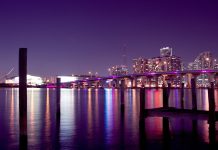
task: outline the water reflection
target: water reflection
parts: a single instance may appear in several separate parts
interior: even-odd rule
[[[55,113],[56,99],[55,89],[28,89],[28,149],[57,149],[57,145],[61,149],[195,149],[207,149],[218,145],[218,135],[217,133],[218,125],[213,122],[205,120],[192,120],[188,118],[180,118],[179,116],[175,118],[149,117],[145,118],[141,124],[139,124],[139,110],[140,106],[139,95],[139,89],[125,90],[125,112],[120,112],[120,91],[116,89],[82,89],[78,90],[70,89],[61,89],[61,120],[57,125]],[[0,149],[19,149],[18,108],[18,89],[9,89],[0,89],[0,132]],[[162,89],[146,89],[145,104],[145,108],[162,107]],[[208,110],[208,97],[207,90],[198,88],[197,92],[198,104],[198,108],[204,110]],[[173,89],[170,95],[170,105],[174,107],[180,107],[180,93],[179,89]],[[185,88],[184,97],[184,108],[191,108],[190,90]],[[215,89],[215,99],[217,105],[218,91]]]
[[[113,131],[113,122],[114,124],[113,117],[113,108],[114,94],[116,91],[117,90],[110,89],[106,89],[105,92],[105,106],[104,104],[105,110],[104,112],[105,116],[105,122],[106,138],[105,136],[106,142],[107,144],[111,144],[113,142],[112,139],[113,141],[112,135],[113,137],[112,133],[113,135],[112,129]]]
[[[46,89],[46,98],[45,113],[45,142],[48,143],[50,142],[51,132],[51,122],[50,107],[50,100],[49,93],[49,89]],[[49,148],[51,148],[50,146]]]
[[[145,92],[146,96],[145,107],[149,109],[152,108],[156,108],[161,107],[163,106],[162,99],[162,90],[158,89],[150,89],[146,90],[146,94]]]
[[[63,141],[65,142],[61,143],[61,146],[65,147],[69,147],[71,145],[71,141],[75,140],[73,139],[75,132],[75,96],[75,90],[71,89],[61,89],[61,114],[60,131],[60,142]]]
[[[10,140],[14,142],[11,143],[17,144],[19,143],[13,143],[17,141],[19,137],[16,133],[19,132],[18,127],[18,105],[17,100],[18,96],[17,89],[8,89],[7,92],[8,97],[10,101],[9,104],[10,105],[9,108],[9,130]],[[12,149],[15,147],[13,145],[10,147],[8,148]]]

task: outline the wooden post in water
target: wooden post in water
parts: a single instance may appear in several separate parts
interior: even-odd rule
[[[171,85],[172,84],[168,83],[168,87],[165,87],[163,84],[163,108],[168,108],[169,106],[169,102],[168,102],[170,91]]]
[[[209,109],[209,121],[208,119],[209,127],[209,144],[211,149],[215,147],[216,139],[216,125],[215,120],[216,122],[215,109],[215,104],[214,89],[214,82],[209,83],[211,84],[210,88],[208,88],[208,93]]]
[[[171,83],[168,83],[167,93],[168,99],[169,99],[171,87]]]
[[[20,144],[20,149],[27,149],[27,114],[27,48],[20,48],[19,51],[19,120],[20,138],[19,136]]]
[[[124,96],[125,98],[124,93],[125,80],[121,80],[121,84],[120,88],[121,94],[120,92],[121,96],[121,111],[124,111],[125,106],[124,108],[125,105],[124,104]]]
[[[56,119],[59,120],[60,118],[60,88],[61,80],[62,79],[58,78],[56,80]]]
[[[56,140],[55,145],[56,149],[60,149],[60,117],[61,113],[60,104],[60,96],[61,96],[60,92],[61,84],[61,80],[60,78],[56,78],[56,134],[55,132]]]
[[[214,112],[215,110],[215,103],[214,90],[214,82],[211,82],[211,85],[209,89],[208,87],[208,93],[209,107],[209,111],[210,111]]]
[[[210,120],[209,118],[209,147],[210,149],[214,149],[214,148],[216,144],[216,123],[214,118],[214,120]]]
[[[211,85],[209,89],[208,87],[208,94],[209,108],[209,123],[211,121],[215,121],[215,104],[214,89],[214,82],[211,82]]]
[[[170,136],[169,120],[167,117],[163,117],[162,123],[163,131],[163,149],[165,150],[166,148],[166,150],[170,148],[170,143],[171,137],[170,139],[171,134]]]
[[[140,88],[140,120],[142,120],[142,118],[144,122],[144,116],[145,102],[145,88],[141,87],[143,88]]]
[[[196,92],[196,83],[195,78],[193,78],[191,79],[191,83],[192,97],[192,110],[196,111],[197,109],[197,105]]]
[[[180,96],[181,104],[181,109],[184,109],[184,83],[181,83],[181,98]]]

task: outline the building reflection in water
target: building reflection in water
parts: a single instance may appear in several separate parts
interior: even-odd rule
[[[217,145],[218,139],[217,134],[218,124],[207,120],[193,120],[189,118],[174,117],[170,118],[156,117],[150,117],[144,118],[143,126],[139,126],[139,110],[140,106],[139,95],[139,89],[125,90],[125,109],[123,115],[120,110],[120,91],[116,89],[91,89],[87,90],[61,89],[61,118],[59,126],[60,130],[54,133],[56,127],[55,118],[55,90],[51,89],[28,89],[28,149],[53,149],[57,138],[61,148],[78,149],[111,149],[137,149],[141,148],[144,149],[208,149],[210,146]],[[0,142],[0,149],[15,149],[19,142],[18,109],[18,89],[7,89],[4,91],[0,91],[3,100],[0,103],[1,112],[0,123],[1,132],[0,139],[7,139],[8,143]],[[154,89],[150,90],[146,89],[145,95],[146,108],[157,107],[162,107],[162,90],[158,90]],[[200,88],[197,92],[199,98],[198,107],[204,110],[208,108],[208,98],[207,90]],[[171,92],[171,105],[176,107],[180,105],[179,99],[173,99],[181,92],[174,90]],[[191,108],[191,100],[186,98],[190,97],[189,89],[185,89],[185,108]],[[215,89],[215,99],[217,105],[218,91]],[[52,143],[52,147],[47,145]]]
[[[98,125],[99,125],[100,121],[99,123],[99,116],[100,118],[99,113],[99,94],[100,90],[99,89],[95,89],[95,106],[94,104],[95,108],[94,111],[95,109],[95,124]]]
[[[35,124],[37,124],[39,120],[37,120],[36,116],[38,112],[35,110],[38,104],[37,101],[37,99],[34,99],[34,89],[31,88],[30,90],[29,88],[27,94],[28,92],[27,98],[28,100],[27,105],[30,107],[27,107],[27,111],[28,113],[27,117],[28,119],[27,123],[28,135],[28,143],[30,146],[38,144],[38,140],[37,136],[39,133],[39,131],[37,131],[37,127],[40,127]]]
[[[215,101],[216,111],[218,111],[218,89],[215,89],[214,96],[215,94]]]
[[[63,89],[65,88],[61,89],[61,108],[60,133],[60,142],[64,142],[62,144],[66,147],[70,146],[73,141],[75,140],[73,135],[75,134],[75,129],[76,125],[75,118],[75,90],[73,89]]]
[[[120,111],[119,94],[119,90],[115,89],[105,89],[105,102],[104,107],[105,125],[105,142],[108,144],[116,144],[119,140],[119,131],[117,130],[119,126],[120,120],[119,121]]]
[[[87,132],[87,134],[89,139],[92,139],[94,135],[92,132],[93,126],[93,112],[94,114],[93,110],[94,112],[93,107],[92,90],[90,87],[88,90],[88,96],[87,100],[88,102],[87,107],[88,105],[87,110],[87,119],[88,123],[87,126],[88,124],[87,129],[88,134]]]
[[[157,89],[148,89],[145,94],[146,94],[145,104],[145,108],[149,109],[154,108],[162,107],[163,106],[162,99],[162,94],[161,90]]]
[[[197,101],[198,99],[197,104],[197,108],[201,110],[209,110],[208,94],[208,90],[204,89],[198,89],[197,92]]]
[[[19,115],[18,109],[19,105],[18,107],[18,93],[17,89],[13,88],[11,89],[7,89],[8,93],[9,106],[9,133],[10,137],[9,137],[12,142],[13,140],[12,144],[13,143],[18,140],[19,137],[17,133],[19,132],[19,128],[18,117],[19,119],[18,113]],[[9,147],[9,149],[13,149],[13,147]]]
[[[50,112],[51,114],[50,105],[50,96],[49,92],[50,94],[48,87],[46,90],[46,97],[45,112],[45,139],[46,143],[52,142],[50,141],[51,139],[50,140],[51,135],[51,116]],[[52,147],[48,145],[48,148],[50,148]]]
[[[113,95],[112,95],[115,90],[109,89],[105,89],[105,107],[104,105],[105,110],[104,115],[105,113],[105,128],[106,136],[105,134],[106,138],[105,136],[106,141],[108,144],[112,143],[112,138],[113,120],[112,121],[113,114],[112,109]]]

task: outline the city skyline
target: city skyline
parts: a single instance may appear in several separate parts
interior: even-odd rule
[[[84,74],[89,72],[87,71],[97,72],[101,75],[108,75],[107,69],[111,66],[122,64],[123,47],[126,46],[126,53],[129,67],[132,63],[132,59],[142,56],[148,58],[159,55],[159,49],[168,46],[173,48],[173,52],[176,56],[180,56],[186,64],[193,61],[199,53],[206,51],[211,51],[216,58],[218,56],[217,49],[218,22],[217,20],[218,12],[216,9],[218,2],[188,1],[169,1],[165,2],[157,1],[153,2],[133,1],[111,1],[109,2],[95,1],[91,3],[87,1],[79,2],[66,1],[62,2],[58,1],[41,1],[29,2],[24,0],[20,1],[0,2],[0,10],[1,24],[0,33],[1,57],[0,62],[1,76],[7,73],[11,68],[15,68],[15,74],[17,74],[18,58],[18,51],[20,47],[24,47],[28,48],[28,73],[42,76],[55,75]]]

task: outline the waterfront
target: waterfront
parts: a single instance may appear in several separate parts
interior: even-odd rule
[[[122,114],[120,107],[120,93],[118,89],[61,89],[61,115],[60,126],[56,124],[55,111],[56,93],[55,89],[37,88],[28,88],[28,148],[31,149],[117,149],[162,149],[166,148],[171,149],[191,149],[195,148],[202,149],[206,149],[215,144],[217,147],[218,139],[217,129],[212,138],[209,134],[209,126],[207,120],[192,120],[188,118],[169,118],[169,130],[166,134],[163,123],[164,119],[162,117],[146,118],[144,128],[139,128],[139,90],[133,89],[127,89],[125,92],[125,110]],[[0,128],[1,132],[0,137],[0,149],[19,149],[19,114],[18,89],[14,88],[0,88]],[[162,89],[146,89],[145,104],[147,108],[162,107]],[[198,110],[208,110],[208,98],[207,89],[197,89]],[[180,89],[172,89],[170,96],[169,105],[180,108]],[[184,101],[184,108],[192,109],[191,93],[191,89],[185,89]],[[218,111],[218,91],[216,88],[215,93],[216,111]],[[216,129],[218,126],[216,123]]]

